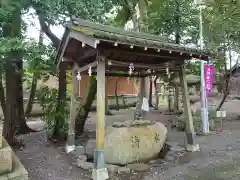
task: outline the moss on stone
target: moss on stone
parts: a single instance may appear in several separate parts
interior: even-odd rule
[[[127,127],[141,127],[155,124],[155,123],[149,120],[139,120],[135,121],[128,121],[120,122],[116,122],[111,126],[116,128]]]

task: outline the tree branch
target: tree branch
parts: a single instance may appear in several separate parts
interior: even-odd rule
[[[42,16],[38,14],[38,17],[40,25],[42,30],[48,37],[52,42],[54,47],[55,47],[57,50],[59,46],[61,41],[60,40],[51,30],[49,26],[47,24]]]

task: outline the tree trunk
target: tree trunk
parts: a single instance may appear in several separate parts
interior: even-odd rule
[[[136,110],[134,114],[134,120],[141,120],[145,114],[146,113],[142,110],[143,98],[143,97],[147,97],[145,96],[146,92],[145,89],[145,85],[146,83],[145,78],[141,77],[140,82],[140,90],[138,94],[136,105]]]
[[[18,129],[17,134],[23,134],[31,132],[35,132],[35,131],[28,127],[24,113],[23,95],[22,79],[22,75],[23,65],[22,59],[21,57],[17,57],[19,62],[17,62],[17,66],[18,70],[17,70],[15,78],[16,78],[16,83],[15,81],[16,89],[16,97],[17,113],[18,117],[17,118]]]
[[[17,114],[16,107],[16,100],[15,79],[15,75],[14,77],[15,72],[15,68],[13,64],[9,61],[7,64],[6,69],[6,113],[4,122],[3,127],[3,136],[9,144],[11,146],[15,145],[16,143],[15,135],[16,131],[16,112]]]
[[[148,29],[147,22],[147,5],[145,0],[139,0],[138,3],[139,12],[140,16],[140,21],[135,23],[138,23],[134,26],[139,28],[135,30],[138,30],[136,31],[147,32],[147,27]],[[134,120],[139,120],[143,118],[143,115],[146,113],[140,108],[142,107],[143,97],[146,97],[145,84],[145,79],[143,78],[141,78],[140,86],[140,90],[138,94],[136,105],[136,110],[134,114]]]
[[[136,8],[131,1],[127,0],[128,6],[131,14],[131,18],[133,23],[133,28],[135,31],[139,31],[139,27],[137,15]]]
[[[66,71],[62,65],[60,65],[59,77],[59,81],[58,98],[58,103],[56,111],[59,112],[66,104],[66,94],[67,90],[66,83]],[[52,137],[55,139],[59,139],[57,138],[60,137],[60,130],[62,126],[61,122],[60,121],[60,117],[59,119],[57,115],[55,118],[55,125],[53,131]]]
[[[9,104],[8,108],[14,108],[12,109],[7,109],[8,113],[13,113],[13,115],[7,114],[8,118],[7,121],[11,121],[7,123],[11,125],[12,121],[17,122],[14,126],[14,127],[9,128],[12,129],[9,131],[15,130],[16,126],[17,123],[18,127],[18,131],[25,131],[30,129],[27,125],[25,120],[24,113],[23,100],[22,79],[22,55],[20,52],[12,50],[12,51],[9,55],[9,61],[6,68],[7,68],[6,76],[12,76],[12,78],[6,77],[6,82],[9,83],[14,83],[14,88],[10,91],[11,86],[8,86],[9,89],[6,88],[8,95],[13,97],[8,97],[13,104],[14,102],[14,105]],[[20,7],[18,8],[17,8],[12,12],[12,16],[11,23],[8,28],[9,28],[5,35],[9,37],[16,38],[21,37],[21,25],[22,21],[21,16],[21,11]],[[14,101],[10,98],[13,98],[14,96],[15,100]],[[11,94],[7,91],[9,91],[13,94]],[[8,101],[6,101],[7,105]],[[11,119],[14,118],[14,120]],[[14,134],[11,135],[14,136]]]
[[[0,73],[0,101],[2,109],[3,115],[4,118],[6,114],[6,103],[5,96],[5,92],[2,81],[2,73]]]
[[[216,110],[217,111],[219,111],[223,105],[229,93],[229,89],[228,87],[227,91],[224,92],[224,95],[221,101]]]
[[[176,0],[176,13],[177,11],[175,19],[176,27],[175,36],[175,40],[176,44],[180,44],[180,40],[181,38],[180,34],[181,30],[180,21],[180,5],[178,0]],[[175,85],[175,92],[174,107],[174,112],[177,113],[179,112],[179,89],[178,85]],[[179,77],[179,73],[177,72],[175,72],[173,76],[175,77],[173,78],[178,77]]]
[[[229,77],[230,78],[226,79],[226,85],[224,90],[224,94],[222,99],[216,110],[217,111],[219,111],[223,105],[230,91],[230,86],[231,74],[231,70],[230,68]]]
[[[88,86],[88,92],[83,104],[84,105],[80,105],[80,107],[75,120],[76,120],[76,132],[79,136],[80,135],[84,132],[85,121],[86,122],[90,109],[94,100],[95,100],[97,89],[97,82],[96,77],[92,76],[89,77]]]
[[[118,79],[116,79],[115,84],[115,93],[116,105],[116,109],[118,112],[120,108],[119,105],[118,92]]]
[[[30,93],[27,104],[25,112],[25,117],[27,118],[29,117],[31,112],[32,112],[33,104],[34,104],[34,100],[36,92],[37,84],[37,79],[34,73],[32,79],[32,80]]]
[[[147,7],[148,5],[146,0],[139,0],[138,6],[139,8],[140,19],[139,26],[141,32],[148,32],[148,22]]]
[[[35,96],[36,92],[37,84],[37,78],[35,72],[33,75],[31,87],[30,95],[28,99],[28,101],[25,112],[25,117],[29,117],[30,114],[32,110]],[[40,29],[39,38],[39,45],[42,45],[43,43],[44,33],[42,29]]]
[[[216,110],[219,111],[223,105],[230,91],[230,83],[232,72],[231,73],[231,68],[230,66],[229,76],[228,80],[227,78],[226,80],[226,84],[223,98],[222,99]],[[227,41],[228,51],[229,53],[230,65],[232,64],[232,55],[231,51],[229,37],[227,33]],[[227,74],[227,65],[225,60],[225,74]]]

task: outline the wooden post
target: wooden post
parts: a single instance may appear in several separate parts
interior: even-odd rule
[[[178,113],[179,111],[179,88],[178,84],[175,85],[175,89],[174,96],[175,94],[174,101],[174,109],[175,113]]]
[[[181,66],[180,74],[179,72],[180,78],[180,84],[182,85],[183,93],[184,112],[186,123],[185,146],[187,151],[192,151],[190,152],[198,151],[199,149],[199,145],[195,143],[195,134],[194,130],[193,119],[190,106],[190,102],[188,93],[188,89],[186,77],[185,68],[183,63]]]
[[[111,115],[110,108],[109,109],[108,95],[108,85],[106,80],[105,87],[105,115]],[[106,78],[107,80],[109,79],[107,78]]]
[[[167,95],[168,107],[168,111],[170,115],[172,109],[171,102],[171,97],[172,99],[171,94],[171,90],[170,83],[168,83],[167,90],[168,94]]]
[[[159,85],[157,78],[154,82],[155,88],[155,96],[156,100],[155,109],[158,110],[159,108],[159,93],[158,95],[159,91],[158,83]]]
[[[78,104],[77,102],[77,98],[79,95],[79,86],[78,81],[76,76],[77,74],[77,66],[76,63],[72,69],[72,88],[71,99],[70,110],[70,114],[68,130],[68,135],[67,139],[66,152],[68,153],[74,150],[75,150],[75,119],[77,111]]]
[[[94,166],[92,174],[92,178],[95,180],[104,180],[108,179],[108,172],[106,166],[105,168],[104,153],[104,144],[105,124],[105,100],[106,92],[105,87],[106,89],[105,82],[105,58],[99,57],[98,56],[97,73],[97,112],[96,133],[96,149],[94,152]]]

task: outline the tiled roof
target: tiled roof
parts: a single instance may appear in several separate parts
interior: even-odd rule
[[[179,52],[197,54],[205,56],[210,56],[209,52],[205,50],[200,51],[202,50],[187,47],[170,42],[167,41],[167,38],[155,35],[153,35],[145,33],[132,31],[127,31],[121,28],[118,28],[106,25],[97,24],[89,21],[83,20],[78,20],[73,22],[75,23],[68,26],[68,27],[73,30],[80,32],[86,35],[91,36],[97,39],[108,41],[111,41],[119,43],[150,48],[171,50]]]

